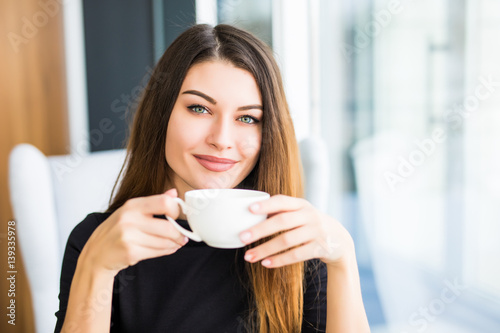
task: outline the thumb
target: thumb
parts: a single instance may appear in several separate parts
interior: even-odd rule
[[[168,203],[169,208],[168,209],[170,213],[168,215],[173,218],[176,219],[178,218],[181,212],[178,204],[172,200],[168,200],[169,204]],[[171,198],[176,198],[178,197],[178,193],[175,187],[167,191],[163,194]]]
[[[178,197],[178,193],[176,189],[177,188],[174,188],[170,189],[163,194],[165,194],[173,198],[174,198]]]

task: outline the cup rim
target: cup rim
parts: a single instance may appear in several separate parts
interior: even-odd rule
[[[252,195],[250,195],[245,198],[262,198],[264,199],[270,197],[270,194],[266,192],[257,190],[249,189],[226,188],[211,188],[209,189],[197,189],[186,191],[184,196],[185,198],[190,197],[195,197],[195,193],[199,193],[207,195],[205,197],[209,198],[216,197],[214,191],[220,193],[220,192],[224,193],[231,192],[244,192]]]

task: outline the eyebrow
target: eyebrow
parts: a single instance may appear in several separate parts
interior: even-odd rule
[[[217,104],[217,101],[211,97],[199,91],[195,90],[188,90],[181,93],[184,94],[190,94],[198,96],[203,98],[212,104],[215,105]],[[258,104],[253,104],[255,105],[250,105],[242,106],[237,109],[237,111],[243,111],[253,109],[258,109],[263,110],[262,106]]]

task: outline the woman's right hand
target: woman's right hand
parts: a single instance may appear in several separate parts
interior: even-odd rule
[[[177,197],[177,192],[174,188],[162,194],[131,199],[109,216],[93,233],[82,250],[79,261],[83,260],[97,270],[103,269],[116,274],[121,270],[137,263],[142,260],[171,254],[187,243],[188,239],[177,230],[166,220],[156,218],[152,215],[167,215],[177,219],[180,212],[177,203],[172,199]]]

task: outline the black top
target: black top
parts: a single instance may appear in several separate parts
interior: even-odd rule
[[[119,272],[115,278],[112,305],[111,332],[241,332],[246,332],[246,320],[249,308],[248,291],[245,287],[243,249],[219,249],[210,247],[202,242],[190,241],[172,255],[144,260]],[[61,274],[59,299],[60,303],[55,332],[60,332],[65,316],[71,283],[79,255],[91,234],[111,214],[107,213],[92,213],[73,229],[66,246]],[[306,291],[304,297],[304,318],[302,332],[324,332],[326,325],[326,266],[318,260],[310,260],[306,266]],[[182,226],[189,228],[186,221],[178,220]]]

